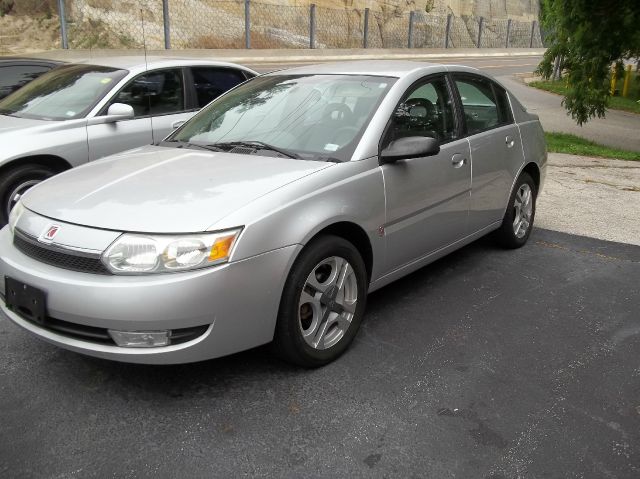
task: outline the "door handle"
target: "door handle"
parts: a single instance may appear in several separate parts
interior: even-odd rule
[[[467,162],[467,158],[461,154],[456,153],[452,156],[451,161],[454,168],[459,168],[463,166]]]
[[[513,147],[515,143],[513,137],[509,135],[505,138],[506,147],[511,148]]]
[[[177,120],[172,123],[171,126],[174,129],[176,129],[183,125],[186,121],[187,120]]]

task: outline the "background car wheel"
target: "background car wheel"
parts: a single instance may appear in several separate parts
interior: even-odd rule
[[[55,172],[43,166],[35,164],[28,164],[15,167],[5,172],[0,179],[0,227],[6,225],[8,221],[10,211],[24,193],[30,188],[42,181],[54,175]]]
[[[291,269],[283,291],[273,345],[276,354],[287,361],[305,367],[319,367],[336,359],[345,351],[355,336],[363,317],[367,295],[367,277],[366,268],[361,256],[354,246],[342,238],[334,236],[323,236],[308,244],[297,259]]]
[[[496,238],[501,245],[507,248],[518,248],[524,245],[527,241],[532,230],[535,216],[535,206],[537,194],[535,183],[528,173],[523,172],[518,179],[510,197],[507,209],[505,213],[501,227],[496,232]]]

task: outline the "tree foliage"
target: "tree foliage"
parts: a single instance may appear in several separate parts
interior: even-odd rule
[[[610,94],[607,80],[614,65],[621,70],[624,59],[636,58],[640,56],[640,0],[542,0],[542,23],[548,33],[547,39],[549,46],[537,71],[547,80],[553,75],[556,58],[560,61],[568,88],[562,103],[577,123],[581,125],[594,117],[604,117]]]

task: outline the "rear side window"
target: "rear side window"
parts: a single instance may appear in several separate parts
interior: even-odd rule
[[[132,106],[136,117],[153,116],[184,112],[184,89],[181,69],[170,69],[145,73],[135,78],[118,93],[111,103],[124,103]]]
[[[497,101],[499,120],[501,124],[506,124],[513,123],[513,117],[509,101],[507,95],[506,91],[497,84],[493,83],[494,94]]]
[[[464,77],[462,78],[456,78],[455,81],[460,97],[463,109],[468,134],[470,135],[496,127],[501,124],[498,103],[495,97],[491,82],[479,77]]]
[[[229,68],[191,67],[196,94],[197,104],[197,108],[201,108],[228,90],[245,81],[247,79],[242,72]]]

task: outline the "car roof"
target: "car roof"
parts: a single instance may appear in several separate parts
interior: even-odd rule
[[[447,71],[459,71],[481,73],[477,69],[465,66],[424,62],[405,60],[367,60],[363,61],[351,61],[328,63],[298,67],[269,73],[272,75],[277,74],[329,74],[362,75],[395,77],[400,78],[408,75],[418,70],[422,70],[424,74],[435,73]]]
[[[222,61],[174,58],[149,56],[145,59],[143,55],[137,56],[100,56],[76,59],[71,63],[103,66],[128,70],[135,73],[149,69],[172,67],[195,66],[209,66],[230,67],[239,68],[246,71],[253,71],[250,69],[241,65]]]

